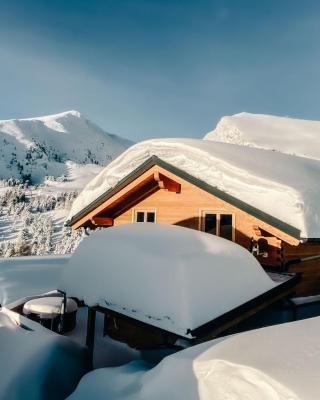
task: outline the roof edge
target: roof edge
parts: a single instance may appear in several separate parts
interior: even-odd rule
[[[116,193],[128,184],[133,181],[136,177],[145,172],[152,167],[156,165],[161,167],[207,192],[223,200],[245,212],[276,228],[294,238],[301,241],[301,233],[299,229],[278,219],[263,211],[242,201],[231,195],[197,178],[178,168],[156,156],[152,155],[133,171],[117,183],[114,187],[109,189],[95,200],[85,207],[71,218],[70,220],[66,221],[66,225],[70,226],[82,218],[96,207]],[[317,239],[312,239],[310,240],[314,241]]]

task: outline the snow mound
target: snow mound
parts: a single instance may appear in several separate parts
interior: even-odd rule
[[[79,164],[94,164],[105,165],[133,143],[115,135],[108,134],[77,111],[68,111],[58,114],[35,118],[6,120],[0,121],[0,179],[21,178],[30,175],[33,182],[38,183],[47,175],[59,176],[67,174],[66,160]]]
[[[151,156],[154,155],[194,177],[199,179],[215,187],[300,230],[302,238],[320,238],[320,188],[318,183],[320,174],[320,161],[287,155],[281,153],[206,140],[188,139],[155,139],[136,144],[123,153],[96,176],[85,188],[75,201],[68,218],[69,220],[104,193],[115,186],[122,179],[138,167]]]
[[[319,398],[320,384],[319,378],[320,358],[318,332],[320,328],[320,317],[311,319],[269,327],[208,342],[177,353],[164,359],[158,366],[146,372],[144,367],[135,362],[119,368],[106,368],[94,371],[84,376],[75,392],[67,399],[71,400],[83,400],[88,398],[116,400],[160,400],[164,399],[181,400],[258,400],[313,400]],[[120,383],[115,387],[114,382]]]
[[[1,348],[0,367],[1,371],[0,388],[0,400],[21,400],[26,399],[39,400],[44,399],[48,400],[63,399],[73,391],[80,379],[89,369],[87,350],[69,339],[51,332],[38,324],[19,315],[20,326],[3,309],[0,313],[0,338]]]
[[[151,223],[142,224],[136,223],[97,231],[82,241],[62,273],[61,289],[65,290],[68,296],[73,296],[83,300],[90,306],[98,304],[182,336],[189,337],[188,330],[192,330],[271,289],[276,285],[268,276],[253,256],[246,250],[234,243],[213,235],[177,226]]]
[[[254,114],[242,112],[231,116],[226,116],[221,119],[214,130],[206,134],[204,139],[254,147],[278,151],[289,154],[317,159],[320,160],[320,121],[306,120],[260,114]]]
[[[17,299],[29,296],[37,295],[57,289],[60,278],[60,274],[63,268],[65,268],[70,256],[56,256],[36,256],[9,258],[0,258],[0,304],[4,305],[17,300]]]

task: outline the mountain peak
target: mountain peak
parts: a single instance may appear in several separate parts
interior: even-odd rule
[[[41,182],[46,175],[58,176],[65,175],[68,169],[66,162],[71,161],[78,164],[89,164],[106,165],[133,143],[118,136],[109,134],[86,118],[79,111],[71,110],[56,114],[33,118],[6,120],[0,121],[0,179],[17,178],[30,175],[33,182]]]
[[[320,159],[320,121],[308,120],[273,115],[261,114],[255,114],[246,112],[242,112],[237,114],[222,117],[214,130],[205,135],[204,139],[208,140],[260,148],[269,150],[273,150],[289,154],[311,158]]]

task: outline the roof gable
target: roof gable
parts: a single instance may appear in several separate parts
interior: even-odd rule
[[[170,172],[180,178],[217,197],[226,202],[247,213],[268,224],[295,239],[300,240],[300,230],[266,213],[239,199],[193,176],[154,155],[145,161],[128,175],[118,182],[118,184],[101,195],[78,213],[72,217],[71,221],[68,221],[68,225],[72,226],[78,221],[117,193],[131,183],[140,176],[149,170],[154,166],[158,166]]]

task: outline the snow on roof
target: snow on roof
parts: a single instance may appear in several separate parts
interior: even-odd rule
[[[116,400],[143,400],[151,398],[155,400],[169,399],[182,400],[221,400],[230,399],[245,400],[249,399],[270,400],[313,400],[319,398],[320,386],[319,374],[320,362],[319,341],[320,317],[284,324],[247,332],[198,345],[165,358],[159,365],[147,372],[145,366],[135,362],[119,368],[105,368],[94,371],[83,378],[75,392],[67,399],[72,400],[83,400],[88,398]]]
[[[253,256],[248,251],[236,244],[216,236],[178,226],[147,223],[137,223],[118,226],[97,231],[82,241],[62,273],[61,289],[65,290],[68,296],[74,296],[84,300],[90,306],[97,304],[177,334],[188,337],[187,330],[194,329],[269,290],[276,286]]]
[[[278,116],[259,114],[243,113],[223,117],[219,122],[214,130],[206,134],[204,138],[210,140],[221,142],[229,143],[279,151],[284,153],[313,158],[320,160],[320,121],[305,120]]]
[[[302,157],[297,157],[275,152],[236,145],[196,139],[155,139],[136,144],[123,153],[96,176],[85,188],[75,201],[68,219],[72,218],[108,190],[116,186],[118,182],[138,167],[152,155],[156,155],[161,159],[197,178],[294,227],[301,231],[301,238],[320,238],[320,187],[318,183],[320,174],[320,162]]]
[[[81,377],[88,369],[88,357],[86,348],[75,343],[69,339],[52,332],[38,324],[18,315],[20,327],[12,317],[15,313],[2,309],[0,313],[0,341],[1,347],[0,368],[1,372],[0,387],[0,400],[10,399],[14,400],[29,399],[37,400],[44,399],[63,399],[71,393]]]

